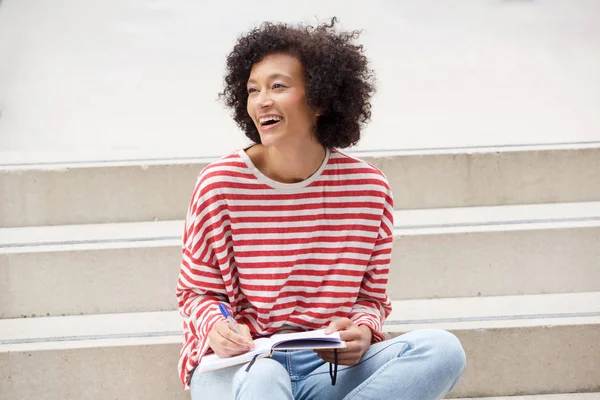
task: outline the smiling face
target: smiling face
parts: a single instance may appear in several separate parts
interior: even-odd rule
[[[317,113],[310,108],[307,102],[304,76],[301,63],[296,57],[284,54],[275,54],[264,57],[260,62],[253,64],[247,84],[248,94],[247,110],[259,132],[263,146],[294,145],[313,138],[313,128],[316,122]]]

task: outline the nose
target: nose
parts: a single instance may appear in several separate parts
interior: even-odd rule
[[[262,109],[267,108],[273,105],[273,101],[270,96],[269,91],[265,90],[263,90],[258,93],[256,105],[260,108]]]

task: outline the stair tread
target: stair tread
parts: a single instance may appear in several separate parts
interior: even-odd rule
[[[449,330],[498,328],[530,326],[600,324],[600,292],[548,294],[509,296],[393,301],[393,312],[387,320],[384,329],[387,333],[434,327]],[[0,320],[0,352],[20,350],[34,350],[56,348],[100,347],[114,345],[169,343],[181,343],[181,321],[178,311],[102,314],[91,315],[9,319]]]
[[[46,170],[51,169],[80,168],[164,165],[187,163],[195,164],[215,161],[223,155],[198,155],[197,149],[189,150],[178,148],[176,149],[161,149],[160,156],[152,149],[119,150],[79,152],[75,157],[73,152],[54,151],[50,152],[29,150],[25,151],[13,150],[0,150],[0,170],[23,169],[35,169]],[[490,153],[524,151],[567,150],[592,149],[600,147],[600,141],[568,142],[557,143],[517,144],[507,144],[491,146],[444,147],[412,148],[393,150],[384,149],[354,150],[347,151],[349,154],[358,157],[384,157],[439,154]]]
[[[395,235],[411,235],[516,230],[523,229],[547,229],[585,227],[600,227],[600,202],[546,204],[416,210],[398,210],[394,211],[395,225]],[[164,246],[179,245],[184,225],[183,220],[170,220],[168,221],[155,221],[97,224],[4,228],[0,228],[0,253],[32,251],[54,251],[74,249],[83,249]]]

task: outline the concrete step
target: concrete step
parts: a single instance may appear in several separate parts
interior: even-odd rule
[[[484,296],[523,294],[598,291],[600,286],[600,202],[584,203],[491,207],[456,209],[395,211],[396,224],[389,292],[393,300],[420,298]],[[0,229],[0,319],[34,316],[175,310],[174,289],[180,262],[180,235],[183,229],[183,221],[152,222]]]
[[[394,191],[396,209],[411,209],[593,201],[600,201],[600,141],[584,144],[539,145],[399,151],[358,151],[353,154],[381,168],[387,176]],[[133,159],[50,162],[44,163],[0,162],[0,226],[9,227],[168,220],[184,218],[196,178],[202,168],[215,158],[171,158],[167,159]]]
[[[502,396],[544,393],[573,393],[583,391],[600,391],[600,292],[551,295],[531,295],[472,298],[393,301],[394,310],[384,327],[388,335],[393,336],[415,329],[438,328],[452,331],[459,337],[467,353],[468,368],[463,379],[451,397]],[[47,399],[82,398],[137,398],[183,399],[188,397],[180,389],[175,370],[181,339],[179,315],[176,311],[17,319],[0,320],[0,392],[8,398],[31,399],[44,392]]]

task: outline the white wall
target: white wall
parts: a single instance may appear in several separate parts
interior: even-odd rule
[[[114,157],[123,153],[156,156],[191,155],[220,155],[243,145],[246,141],[216,98],[222,84],[225,58],[238,34],[265,20],[316,22],[336,14],[346,29],[364,28],[362,40],[378,76],[378,93],[374,101],[373,118],[359,149],[385,149],[590,141],[600,139],[600,0],[556,0],[536,1],[502,0],[322,1],[308,0],[293,3],[284,1],[114,0],[5,0],[0,3],[0,152],[32,158],[32,152],[47,152],[46,156],[60,158]]]

